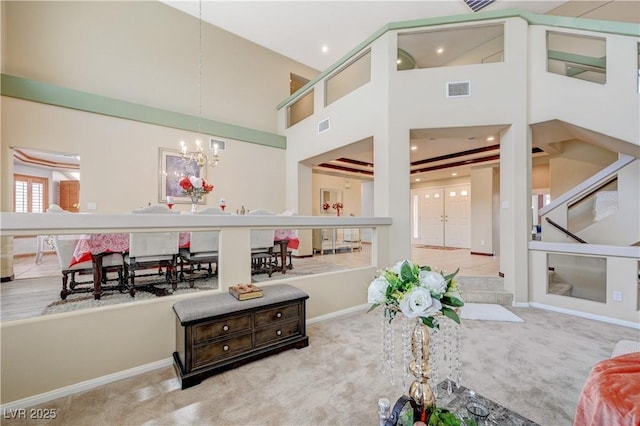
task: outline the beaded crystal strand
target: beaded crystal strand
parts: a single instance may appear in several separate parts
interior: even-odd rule
[[[454,362],[453,357],[453,348],[454,344],[451,340],[452,334],[453,321],[445,321],[444,334],[444,348],[445,364],[447,371],[446,375],[447,381],[447,391],[448,395],[452,394],[452,386],[453,366]]]
[[[460,324],[455,324],[454,328],[454,332],[455,338],[454,337],[455,353],[455,357],[456,379],[456,385],[458,389],[461,385],[462,375],[461,346]]]
[[[439,371],[440,358],[442,354],[441,351],[441,333],[439,329],[440,323],[435,317],[434,320],[435,327],[429,329],[431,337],[431,343],[429,348],[431,373],[429,379],[429,384],[433,391],[436,398],[438,397],[438,393]]]
[[[409,364],[412,359],[411,348],[411,330],[412,320],[403,315],[402,318],[402,369],[403,373],[402,378],[402,388],[403,390],[408,388],[410,377]]]
[[[385,309],[381,324],[382,332],[382,358],[381,369],[383,374],[390,373],[390,382],[392,386],[395,385],[395,377],[394,370],[395,364],[394,347],[395,337],[393,328],[391,324],[391,313],[389,310]]]

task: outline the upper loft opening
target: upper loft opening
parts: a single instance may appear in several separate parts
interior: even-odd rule
[[[499,24],[495,25],[485,25],[457,28],[452,28],[412,32],[406,32],[398,34],[398,50],[397,71],[412,69],[431,68],[438,67],[503,62],[504,58],[504,25]]]

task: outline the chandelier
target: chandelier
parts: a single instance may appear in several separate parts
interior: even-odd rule
[[[218,165],[219,157],[218,153],[219,145],[216,143],[213,144],[213,155],[210,156],[205,152],[200,139],[195,141],[196,146],[194,151],[189,151],[185,142],[183,141],[180,142],[181,148],[180,147],[181,156],[184,160],[189,161],[195,161],[199,168],[203,167],[207,165],[211,167],[215,167]]]
[[[199,168],[206,166],[215,167],[218,165],[219,158],[218,151],[220,147],[218,143],[213,140],[210,148],[212,149],[213,153],[212,155],[207,154],[200,139],[195,140],[196,146],[194,150],[189,150],[186,143],[184,141],[180,141],[180,150],[182,159],[186,161],[195,161]],[[199,92],[199,105],[198,128],[198,132],[201,138],[202,136],[201,128],[202,116],[202,0],[199,3],[199,84],[198,88]]]

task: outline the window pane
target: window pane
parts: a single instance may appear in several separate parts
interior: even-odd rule
[[[583,80],[601,84],[606,84],[606,40],[603,38],[589,37],[563,33],[552,32],[548,32],[547,35],[548,72]]]
[[[31,212],[43,213],[44,184],[39,183],[32,183],[31,206]]]
[[[288,127],[292,126],[304,119],[310,116],[314,113],[314,91],[312,90],[300,98],[294,103],[288,107]]]
[[[326,106],[345,96],[360,87],[369,82],[371,78],[371,53],[368,51],[335,74],[326,80],[325,93],[326,93],[325,102]]]
[[[15,181],[15,212],[28,212],[28,198],[27,200],[28,183],[24,181]]]

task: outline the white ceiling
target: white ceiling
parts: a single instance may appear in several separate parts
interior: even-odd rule
[[[200,2],[187,0],[161,1],[195,17],[201,16],[203,20],[320,71],[325,70],[374,33],[388,23],[411,20],[474,13],[460,0],[416,1],[222,1],[204,0]],[[550,0],[516,0],[508,1],[498,0],[482,10],[487,11],[517,8],[537,13],[545,13],[567,2]],[[321,51],[323,44],[329,49],[325,55]]]

